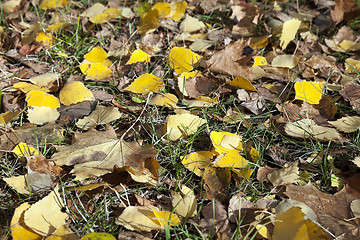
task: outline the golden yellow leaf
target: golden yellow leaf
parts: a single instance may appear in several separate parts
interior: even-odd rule
[[[20,111],[8,111],[4,113],[1,113],[0,116],[0,124],[4,124],[5,125],[15,118],[16,117],[22,112]]]
[[[204,107],[212,107],[218,103],[218,98],[216,97],[213,98],[205,96],[200,96],[194,99],[183,99],[183,101],[188,107],[192,108],[199,107],[203,108]]]
[[[24,82],[18,82],[13,85],[13,88],[21,91],[25,93],[27,93],[33,90],[43,91],[43,89],[42,89],[38,86],[30,83]]]
[[[227,83],[231,85],[236,86],[236,87],[251,91],[257,91],[257,90],[251,83],[251,82],[244,78],[240,77],[237,77],[232,80],[233,81],[227,82]]]
[[[37,149],[32,146],[25,143],[20,143],[11,151],[19,157],[31,156],[36,155],[40,155],[40,153]]]
[[[231,152],[239,152],[243,150],[243,146],[242,144],[241,137],[235,134],[227,132],[220,132],[212,131],[210,134],[210,138],[212,142],[216,152],[220,154],[225,154]]]
[[[143,35],[147,33],[151,32],[155,30],[160,26],[159,17],[159,11],[155,9],[151,9],[146,13],[142,15],[137,25],[139,34]]]
[[[360,72],[360,62],[359,60],[351,59],[353,58],[348,58],[347,60],[346,58],[345,64],[345,68],[346,72],[351,73],[355,73],[356,71]]]
[[[171,10],[171,6],[170,3],[164,2],[158,2],[160,3],[156,3],[151,9],[153,10],[157,10],[159,14],[160,19],[161,18],[165,18],[163,17],[168,16]]]
[[[189,49],[182,47],[175,47],[170,50],[169,57],[169,63],[176,73],[180,74],[184,72],[189,72],[193,70],[195,66],[200,62],[201,56],[195,53],[194,53]]]
[[[96,63],[90,62],[85,59],[79,66],[82,72],[86,75],[86,79],[97,80],[99,80],[107,78],[111,76],[112,76],[112,71],[111,69],[112,63],[111,61],[106,59],[106,60],[101,63]]]
[[[185,138],[190,135],[192,135],[196,132],[198,128],[206,122],[205,120],[194,115],[188,113],[184,113],[182,114],[170,115],[167,120],[166,126],[166,133],[169,138],[171,141],[175,141],[181,138],[181,137],[185,137]]]
[[[126,64],[127,66],[127,64],[131,64],[139,62],[145,62],[143,61],[149,62],[150,60],[150,56],[145,52],[141,50],[136,50],[131,54],[130,58]]]
[[[150,100],[156,105],[159,106],[165,106],[171,109],[177,108],[176,107],[176,105],[178,101],[178,98],[174,95],[170,93],[165,93],[167,94],[158,94]]]
[[[153,211],[155,218],[160,224],[162,228],[164,228],[170,226],[175,226],[180,224],[181,222],[177,215],[169,211],[159,211],[155,209],[153,209]]]
[[[27,105],[30,106],[47,107],[53,109],[60,107],[60,104],[59,99],[54,96],[50,94],[48,94],[42,91],[36,90],[32,90],[26,94],[26,97]]]
[[[181,193],[179,192],[171,191],[172,197],[172,205],[174,209],[175,212],[181,216],[186,218],[195,216],[197,211],[197,204],[196,197],[193,191],[189,188],[184,185],[180,188]]]
[[[61,29],[68,25],[66,22],[57,22],[57,23],[50,25],[46,28],[46,31],[49,32],[56,32]]]
[[[43,46],[48,48],[52,46],[54,41],[54,39],[52,35],[52,34],[49,33],[39,32],[37,36],[36,37],[35,41],[42,44]]]
[[[68,214],[61,211],[61,210],[64,205],[62,201],[62,197],[58,194],[58,187],[56,187],[51,193],[31,206],[24,214],[24,223],[35,232],[44,236],[52,234],[57,229],[61,227],[66,224],[66,219],[68,216]]]
[[[105,61],[108,57],[108,55],[106,51],[103,48],[99,47],[95,47],[88,53],[84,56],[85,59],[91,62],[96,63],[101,63]]]
[[[296,82],[294,86],[296,95],[294,99],[302,100],[310,104],[319,104],[321,98],[323,93],[323,89],[325,84],[324,82],[313,82],[304,81],[300,82]]]
[[[63,104],[67,106],[80,102],[87,101],[91,101],[95,100],[93,93],[88,89],[86,88],[82,82],[74,81],[64,86],[61,90],[59,95],[60,101]]]
[[[266,239],[271,239],[271,237],[269,231],[266,226],[267,225],[257,224],[255,227],[258,234],[262,237]]]
[[[282,48],[282,50],[286,49],[287,45],[294,39],[297,32],[301,24],[301,20],[296,19],[292,19],[290,20],[285,22],[283,25],[282,33],[280,39],[280,45]]]
[[[254,169],[240,169],[232,168],[231,170],[235,173],[241,178],[249,180],[250,179],[251,175],[254,171]]]
[[[155,219],[155,215],[153,210],[159,211],[159,209],[153,206],[129,206],[124,209],[124,210],[118,218],[116,218],[115,223],[119,225],[123,225],[126,228],[133,231],[145,231],[149,232],[155,230],[160,230],[164,228],[158,223],[160,222]]]
[[[266,65],[268,64],[266,58],[261,56],[255,56],[254,59],[254,63],[252,67]]]
[[[163,86],[163,79],[160,78],[151,74],[143,74],[137,78],[127,87],[123,90],[129,91],[134,93],[145,94],[149,93],[150,92],[159,92],[160,90]]]
[[[209,151],[200,151],[189,154],[182,159],[182,163],[188,170],[193,171],[196,175],[201,177],[203,174],[204,168],[210,165],[211,164],[214,153],[213,153]]]
[[[40,9],[44,10],[53,9],[62,8],[68,4],[68,0],[42,0],[40,5],[39,6]]]
[[[224,167],[233,168],[243,168],[247,166],[248,162],[245,158],[241,156],[239,152],[233,151],[223,154],[221,154],[218,156],[217,157],[213,163],[214,166],[219,167],[226,168]]]
[[[38,240],[43,239],[43,236],[38,234],[26,225],[25,226],[24,219],[24,212],[29,209],[32,206],[26,202],[25,202],[15,209],[15,211],[11,221],[11,230],[12,238],[15,240],[19,240],[23,239],[30,240]]]
[[[60,115],[56,108],[54,109],[47,107],[40,106],[42,107],[34,106],[33,106],[29,108],[27,112],[29,122],[32,123],[41,125],[46,123],[49,122],[55,121]]]

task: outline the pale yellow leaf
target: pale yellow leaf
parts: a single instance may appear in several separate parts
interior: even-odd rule
[[[206,28],[205,24],[201,21],[196,18],[191,16],[188,13],[185,18],[180,25],[180,30],[184,32],[189,33],[195,32]]]
[[[274,67],[289,68],[293,68],[298,65],[299,59],[297,56],[292,55],[288,55],[284,54],[285,55],[279,55],[273,58],[271,65]]]
[[[25,176],[23,175],[19,175],[21,176],[14,176],[7,178],[2,178],[11,188],[15,189],[18,193],[23,194],[30,194],[26,186]]]
[[[290,165],[290,166],[282,168],[283,169],[276,170],[271,173],[267,175],[267,177],[271,183],[275,186],[285,185],[289,184],[296,183],[299,178],[299,173],[298,162],[295,162]]]
[[[346,133],[354,132],[360,128],[360,117],[356,116],[350,116],[346,117],[342,117],[342,118],[335,121],[327,121],[338,130]]]
[[[216,152],[220,154],[225,154],[231,152],[239,152],[243,150],[242,141],[241,142],[241,137],[235,134],[227,132],[220,132],[212,131],[210,134],[210,138],[212,142]]]
[[[205,120],[194,115],[187,113],[183,113],[185,114],[170,115],[167,120],[166,127],[166,133],[169,138],[171,141],[175,141],[181,138],[182,137],[186,138],[188,136],[192,135],[196,132],[198,128],[206,122]]]
[[[56,109],[52,109],[48,107],[44,107],[32,106],[34,107],[30,107],[27,112],[29,122],[32,123],[41,125],[46,123],[49,122],[55,121],[60,115],[60,114]]]
[[[297,32],[301,24],[301,20],[296,19],[292,19],[290,20],[285,22],[283,25],[282,33],[280,39],[280,45],[282,48],[282,50],[286,49],[286,48],[290,42],[291,41],[294,39]]]
[[[193,191],[189,188],[184,185],[184,186],[181,187],[180,192],[171,191],[172,197],[172,204],[175,211],[175,212],[181,216],[186,218],[195,216],[197,211],[197,202],[196,197]]]
[[[29,209],[31,206],[29,203],[25,202],[15,209],[15,211],[11,221],[11,230],[12,238],[15,240],[23,240],[21,239],[28,240],[39,240],[43,239],[43,236],[38,234],[29,227],[24,223],[24,215],[25,211]]]
[[[151,100],[155,105],[160,106],[165,106],[171,109],[177,108],[176,107],[176,105],[178,101],[178,98],[174,95],[170,93],[165,93],[167,94],[156,94]]]

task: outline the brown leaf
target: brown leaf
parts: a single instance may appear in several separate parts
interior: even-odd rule
[[[327,229],[331,232],[336,236],[339,236],[345,232],[349,233],[353,235],[353,237],[360,237],[360,232],[358,232],[359,226],[355,222],[350,220],[353,216],[349,204],[356,198],[345,191],[345,189],[333,195],[325,193],[320,191],[310,183],[304,186],[300,186],[290,185],[286,187],[286,191],[285,193],[290,199],[302,202],[308,205],[317,215],[319,224]]]
[[[231,43],[222,50],[213,54],[211,58],[207,61],[207,65],[210,71],[212,71],[216,73],[220,73],[232,76],[233,77],[242,77],[246,79],[252,79],[252,74],[251,70],[248,66],[244,65],[246,63],[246,59],[250,60],[247,55],[243,55],[244,49],[247,45],[247,41],[243,40],[240,40],[235,42]],[[239,62],[243,62],[240,65]]]
[[[213,77],[202,75],[202,76],[190,78],[185,81],[185,89],[188,94],[188,96],[192,98],[196,98],[200,96],[207,96],[216,91],[218,88],[220,84],[219,79],[217,79]]]
[[[58,176],[62,170],[62,168],[58,166],[55,165],[54,162],[47,159],[42,155],[36,155],[34,156],[26,156],[27,162],[27,168],[30,169],[35,172],[42,174],[48,174],[52,176]]]
[[[354,82],[352,82],[348,84],[341,90],[339,92],[343,97],[345,100],[350,102],[350,105],[354,108],[352,109],[356,109],[360,108],[360,85]]]

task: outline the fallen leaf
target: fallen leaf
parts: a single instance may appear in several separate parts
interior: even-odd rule
[[[185,83],[188,79],[201,76],[201,72],[196,70],[195,71],[187,72],[183,72],[177,79],[178,83],[178,87],[180,91],[184,96],[188,96],[188,92],[187,94],[185,87]]]
[[[74,81],[64,86],[61,90],[59,95],[60,101],[63,104],[67,106],[81,102],[86,101],[91,101],[95,100],[95,99],[92,92],[84,86],[85,85],[81,82]]]
[[[292,19],[290,20],[285,22],[283,25],[282,33],[280,39],[280,45],[282,48],[282,50],[286,49],[289,43],[294,39],[297,32],[301,24],[301,21],[297,19]]]
[[[335,127],[339,131],[347,133],[354,132],[360,128],[360,117],[356,116],[349,116],[347,117],[342,117],[342,118],[335,121],[328,121],[329,123]]]
[[[7,178],[2,178],[11,188],[15,189],[18,193],[23,194],[30,194],[30,192],[27,188],[25,176],[23,175],[19,175],[21,176],[14,176]]]
[[[354,82],[349,82],[351,83],[346,84],[344,88],[338,92],[343,96],[343,97],[345,100],[350,102],[350,105],[354,108],[352,109],[356,109],[360,108],[360,85]]]
[[[133,92],[133,93],[146,94],[150,92],[159,92],[161,88],[162,88],[164,84],[163,79],[160,78],[151,74],[142,74],[142,75],[135,79],[129,86],[122,90]]]
[[[206,167],[205,166],[203,177],[204,181],[209,189],[209,190],[206,194],[206,198],[210,200],[214,199],[223,200],[224,200],[226,196],[225,193],[226,188],[229,186],[231,178],[231,174],[230,169],[226,168],[218,168],[210,166]]]
[[[179,225],[181,222],[177,215],[169,211],[159,211],[155,209],[153,209],[153,211],[155,218],[160,224],[163,229],[167,228],[166,227]]]
[[[144,61],[149,62],[150,60],[150,55],[145,52],[141,50],[135,50],[131,55],[129,60],[126,63],[126,65],[135,63],[140,62],[146,62]]]
[[[38,234],[45,236],[50,235],[57,229],[61,227],[66,224],[66,220],[68,216],[68,214],[61,211],[61,210],[64,205],[60,196],[58,192],[58,188],[55,188],[50,194],[45,197],[34,204],[27,210],[25,211],[24,216],[24,223],[31,229]]]
[[[252,67],[259,66],[267,65],[268,64],[266,58],[261,56],[255,56],[254,59],[254,63]]]
[[[172,216],[177,216],[168,211],[166,214],[160,212],[157,207],[151,206],[130,206],[125,208],[125,209],[120,216],[116,218],[115,223],[121,225],[130,230],[135,231],[145,231],[149,232],[155,230],[162,230],[168,225],[169,221],[174,220],[173,225],[181,221]],[[171,218],[169,220],[170,215],[171,214]]]
[[[181,23],[180,26],[180,30],[184,32],[189,33],[195,32],[206,28],[205,24],[201,21],[196,18],[191,16],[188,13],[185,18]]]
[[[175,141],[181,138],[185,138],[191,135],[195,134],[199,127],[205,123],[205,120],[194,115],[187,113],[182,113],[184,114],[180,114],[172,115],[168,116],[167,121],[165,126],[165,130],[167,135],[171,141]]]
[[[189,72],[193,70],[199,62],[201,60],[201,56],[195,53],[194,53],[189,49],[182,47],[175,47],[170,50],[169,57],[169,63],[176,73],[180,74],[184,72]]]
[[[296,82],[294,86],[296,95],[295,98],[296,99],[302,100],[310,104],[319,104],[320,100],[321,100],[325,83],[323,82],[314,82],[303,81],[299,82]]]
[[[86,75],[86,79],[100,80],[105,79],[111,76],[112,76],[112,71],[111,69],[112,63],[108,58],[107,60],[108,56],[107,52],[100,47],[95,47],[88,53],[83,57],[85,58],[79,67],[82,72],[82,73]]]
[[[278,186],[290,184],[295,183],[298,181],[299,177],[299,173],[298,162],[295,162],[290,165],[290,166],[282,168],[283,169],[276,170],[272,172],[267,175],[268,180],[276,187]]]
[[[86,130],[90,128],[94,128],[98,125],[103,124],[110,123],[110,122],[120,118],[122,115],[116,107],[106,107],[99,104],[98,104],[95,109],[90,115],[83,118],[79,120],[76,124],[76,126],[82,129]]]
[[[253,75],[251,70],[248,66],[244,65],[248,60],[248,56],[242,54],[248,42],[244,40],[240,40],[235,42],[231,43],[222,50],[217,52],[211,56],[211,58],[206,62],[209,70],[214,72],[229,75],[233,77],[242,77],[246,79],[253,79],[252,74]]]
[[[32,90],[26,94],[26,99],[28,107],[29,106],[35,107],[33,106],[42,107],[47,107],[53,109],[60,107],[60,103],[59,99],[54,96],[50,94],[44,93],[46,92],[36,90]]]
[[[80,238],[80,240],[116,240],[116,238],[112,235],[108,233],[102,232],[91,232],[93,233],[89,233]]]
[[[11,151],[19,157],[22,157],[35,155],[39,155],[40,153],[37,149],[32,146],[25,143],[20,143]]]
[[[351,59],[353,58],[348,58],[347,60],[346,58],[345,64],[345,68],[346,72],[351,73],[356,73],[360,72],[360,62],[359,60]]]
[[[32,77],[28,80],[32,83],[41,88],[42,91],[49,92],[56,92],[59,88],[61,84],[61,78],[60,80],[61,75],[60,74],[48,72],[43,74]],[[13,87],[15,87],[16,84],[15,83]],[[24,92],[27,93],[28,91]]]
[[[285,126],[285,131],[287,135],[298,138],[302,138],[309,139],[313,138],[317,139],[321,141],[337,141],[342,140],[342,138],[338,132],[333,128],[325,127],[317,125],[316,125],[314,121],[310,119],[304,119],[291,123],[286,123]]]
[[[299,61],[299,58],[296,56],[292,55],[288,55],[284,54],[285,55],[279,55],[273,58],[271,64],[273,67],[284,68],[291,68],[289,69],[296,67]]]
[[[37,233],[25,224],[24,219],[24,212],[30,208],[31,206],[29,203],[25,202],[15,209],[15,211],[11,221],[11,234],[13,239],[22,239],[35,240],[39,240],[43,238],[43,236]]]
[[[251,82],[244,78],[240,77],[237,77],[232,80],[226,83],[229,84],[235,86],[239,88],[240,88],[251,91],[257,91],[257,90],[251,83]]]
[[[235,152],[237,153],[243,150],[243,146],[242,144],[241,137],[235,134],[227,132],[220,132],[212,131],[210,134],[210,138],[214,147],[216,152],[220,154],[225,154],[231,152]]]
[[[35,41],[39,43],[43,46],[47,48],[53,47],[52,46],[54,41],[54,37],[49,33],[39,32],[36,37],[35,40]]]
[[[159,106],[163,106],[167,107],[171,109],[173,109],[177,107],[178,98],[174,95],[170,93],[165,93],[167,94],[156,94],[151,100],[155,105]]]
[[[159,19],[160,15],[158,10],[156,9],[152,9],[150,10],[141,16],[140,20],[138,21],[137,26],[139,34],[144,35],[151,32],[155,31],[160,25]]]
[[[212,164],[216,167],[228,168],[232,169],[233,168],[243,168],[247,166],[248,162],[245,158],[241,156],[239,152],[232,151],[225,154],[222,154],[218,155]]]
[[[48,107],[40,106],[42,107],[34,106],[32,107],[30,107],[27,112],[29,122],[32,123],[42,125],[48,122],[52,122],[56,120],[57,120],[60,115],[60,113],[55,109],[53,109]]]
[[[6,125],[7,124],[12,120],[18,116],[21,112],[22,111],[8,111],[4,113],[1,113],[0,116],[0,124]]]
[[[182,159],[182,164],[189,170],[195,173],[196,175],[201,177],[203,174],[204,169],[211,164],[214,153],[213,153],[209,151],[200,151],[189,154]]]
[[[68,3],[68,0],[42,0],[39,6],[39,8],[43,10],[54,9],[66,7],[65,6],[70,3]]]
[[[181,216],[187,218],[196,216],[197,212],[197,204],[196,197],[193,191],[189,188],[184,185],[183,185],[180,190],[182,192],[179,192],[171,191],[172,197],[172,205],[175,212]]]
[[[73,170],[70,172],[76,175],[76,179],[82,180],[92,176],[101,176],[107,173],[111,173],[115,167],[122,168],[132,174],[138,176],[149,176],[148,178],[157,181],[158,178],[156,165],[152,164],[155,153],[152,146],[148,145],[144,147],[135,142],[127,142],[117,139],[115,132],[110,126],[107,126],[107,130],[104,132],[99,132],[93,129],[89,129],[89,131],[85,133],[75,133],[74,142],[69,146],[61,146],[57,147],[58,152],[53,155],[51,159],[59,166],[66,165],[70,166],[75,165]]]

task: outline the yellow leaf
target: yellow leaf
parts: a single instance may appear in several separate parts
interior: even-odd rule
[[[294,99],[302,100],[310,104],[319,104],[321,98],[323,93],[324,84],[326,83],[322,82],[313,82],[304,81],[300,82],[296,82],[294,86],[296,95]]]
[[[159,211],[159,209],[153,206],[128,206],[130,207],[126,207],[119,217],[115,220],[115,224],[122,225],[126,228],[133,231],[145,231],[149,232],[155,230],[159,230],[163,229],[159,222],[155,219],[155,215],[153,210]]]
[[[27,93],[33,90],[43,91],[40,87],[30,83],[24,82],[20,82],[15,84],[14,83],[13,88],[21,91],[25,93]]]
[[[96,63],[101,63],[105,61],[108,57],[108,55],[106,51],[103,48],[99,47],[95,47],[88,53],[84,56],[85,59],[91,62]]]
[[[112,71],[110,67],[111,67],[112,63],[111,61],[107,59],[105,60],[101,63],[97,63],[89,62],[89,61],[85,59],[79,66],[82,72],[86,75],[86,79],[97,80],[99,80],[107,78],[111,76],[112,76]]]
[[[202,29],[206,29],[206,27],[204,23],[196,18],[191,16],[187,14],[185,18],[180,25],[180,29],[182,32],[189,33],[195,32]]]
[[[143,35],[147,33],[151,32],[155,30],[160,26],[159,17],[159,11],[155,9],[151,9],[146,13],[142,15],[137,25],[139,34]]]
[[[93,233],[89,233],[83,236],[80,240],[116,240],[116,238],[112,235],[108,233],[102,232],[91,232]]]
[[[7,112],[0,114],[0,124],[4,124],[5,125],[11,121],[13,119],[18,116],[21,112],[22,111],[7,111]]]
[[[165,106],[171,109],[177,108],[176,107],[176,105],[178,101],[178,98],[174,95],[170,93],[165,93],[167,94],[158,94],[150,100],[156,105],[159,106]]]
[[[254,63],[252,67],[266,65],[268,64],[266,58],[261,56],[255,56],[254,59]]]
[[[184,186],[181,187],[181,193],[173,191],[171,191],[173,199],[172,200],[172,204],[174,209],[176,213],[183,217],[193,217],[196,215],[197,209],[197,204],[196,197],[193,191],[189,188],[184,185]]]
[[[189,49],[182,47],[176,47],[172,48],[169,54],[169,63],[176,73],[180,74],[184,72],[189,72],[193,70],[195,66],[200,62],[201,56],[195,53],[194,53]]]
[[[153,10],[157,10],[159,14],[159,17],[162,18],[169,15],[170,11],[171,11],[171,7],[170,3],[162,2],[158,2],[160,3],[156,3],[151,9]]]
[[[57,23],[50,25],[46,28],[46,31],[49,32],[55,32],[63,28],[68,25],[66,22],[57,22]]]
[[[30,240],[39,240],[43,238],[43,236],[38,234],[26,225],[25,226],[24,219],[24,215],[25,211],[29,209],[32,206],[26,202],[25,202],[15,209],[15,211],[11,221],[11,230],[12,238],[15,240],[19,240],[23,239]]]
[[[270,239],[270,237],[271,239],[270,234],[266,226],[267,225],[258,224],[255,226],[258,234],[262,237],[266,239]]]
[[[102,13],[93,15],[89,18],[90,22],[98,24],[101,24],[107,22],[112,18],[119,17],[121,14],[122,10],[118,8],[106,8]]]
[[[23,194],[30,194],[30,192],[28,191],[25,178],[27,176],[21,175],[19,176],[14,176],[7,178],[2,178],[11,188],[15,189],[18,193]]]
[[[171,141],[175,141],[182,137],[186,137],[190,135],[193,135],[201,125],[203,125],[206,121],[194,115],[187,113],[182,113],[184,114],[171,115],[168,117],[166,125],[166,133]]]
[[[60,227],[56,230],[56,231],[52,233],[52,235],[45,237],[44,240],[79,240],[79,238],[71,229],[64,225]],[[109,239],[112,240],[114,239]]]
[[[241,156],[239,152],[233,151],[232,151],[225,154],[222,154],[218,156],[217,157],[213,163],[214,166],[219,167],[226,168],[224,167],[235,168],[243,168],[247,166],[248,162],[246,159]]]
[[[71,83],[64,86],[61,90],[59,95],[60,101],[63,104],[67,106],[80,102],[87,101],[91,101],[95,100],[93,94],[90,90],[86,88],[82,82],[75,81]]]
[[[175,2],[171,3],[171,9],[170,13],[166,16],[164,17],[171,19],[175,21],[179,21],[183,16],[186,10],[187,6],[187,2],[186,1],[182,1],[180,2]]]
[[[211,162],[214,155],[212,152],[208,151],[198,151],[200,152],[196,152],[189,154],[182,159],[182,163],[188,170],[193,171],[196,175],[201,177],[205,168],[210,165]]]
[[[169,211],[160,211],[153,209],[153,212],[156,220],[159,221],[160,224],[163,229],[168,226],[175,226],[180,224],[181,222],[177,215]]]
[[[249,180],[251,176],[252,172],[253,174],[254,169],[240,169],[232,168],[231,170],[234,172],[241,178]]]
[[[143,61],[149,62],[150,60],[150,56],[145,52],[141,50],[135,50],[131,55],[131,56],[127,63],[126,64],[126,65],[135,63],[140,62],[145,62]]]
[[[134,93],[145,94],[151,92],[159,92],[159,91],[163,86],[163,79],[162,79],[151,74],[143,74],[137,78],[127,87],[123,90],[129,91]]]
[[[301,24],[301,21],[297,19],[292,19],[288,21],[286,21],[283,25],[282,34],[280,38],[280,45],[282,48],[282,50],[286,49],[287,45],[294,39],[297,32]]]
[[[353,58],[348,58],[347,60],[346,58],[345,64],[345,68],[346,72],[351,73],[355,73],[356,71],[360,72],[360,62],[359,60],[351,59]]]
[[[14,153],[19,157],[31,156],[36,155],[40,155],[40,153],[37,149],[32,146],[25,143],[20,143],[11,151]]]
[[[60,115],[56,108],[54,109],[47,107],[40,106],[42,107],[34,106],[33,106],[29,108],[27,113],[29,122],[32,123],[41,125],[46,123],[49,122],[55,121]]]
[[[220,132],[212,131],[210,134],[210,138],[212,142],[216,152],[220,154],[225,154],[231,152],[239,152],[243,150],[242,141],[241,142],[241,137],[235,134],[227,132]]]
[[[40,9],[44,10],[53,9],[62,8],[68,4],[68,0],[42,0],[40,5],[39,6]]]
[[[233,81],[227,82],[227,83],[231,85],[236,86],[236,87],[251,91],[257,91],[257,90],[251,83],[251,82],[244,78],[240,77],[237,77],[232,80]]]
[[[335,121],[327,121],[338,130],[347,133],[354,132],[360,128],[360,117],[356,116],[350,116],[346,117],[342,117],[342,118]]]
[[[59,99],[54,96],[50,94],[48,94],[42,91],[36,90],[32,90],[26,94],[26,97],[27,105],[30,106],[47,107],[53,109],[60,107],[60,104]]]
[[[49,33],[39,32],[35,40],[36,42],[40,43],[44,46],[48,48],[52,46],[53,44],[54,39],[52,35],[52,34]]]
[[[69,215],[61,210],[64,205],[62,201],[62,197],[58,194],[58,187],[56,187],[51,193],[31,206],[24,214],[24,223],[30,228],[37,233],[43,235],[49,235],[53,233],[57,229],[61,227],[66,224],[66,219]]]

